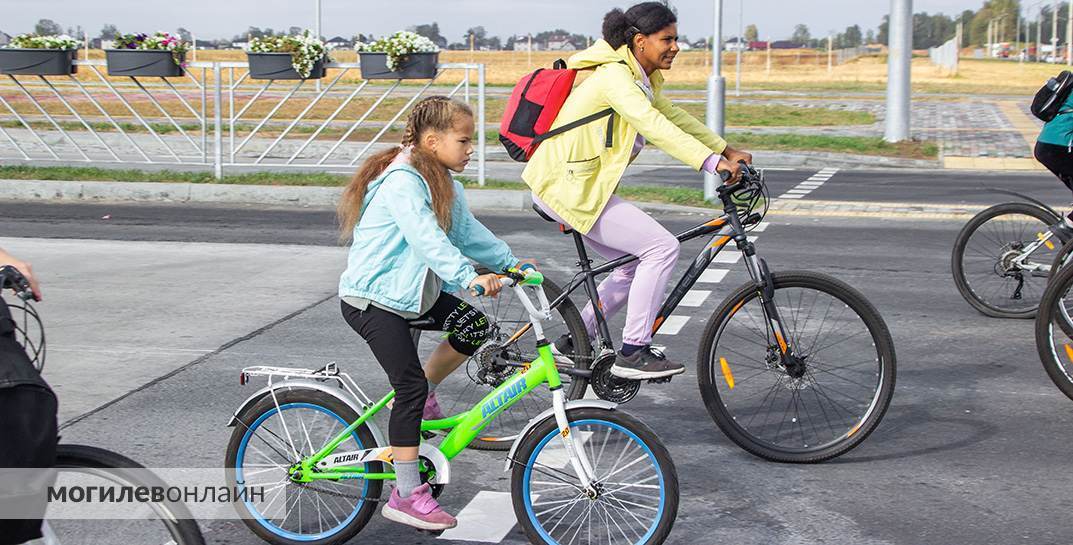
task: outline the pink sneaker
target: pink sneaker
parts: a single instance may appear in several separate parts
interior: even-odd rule
[[[404,499],[399,496],[397,488],[393,489],[388,502],[382,509],[382,515],[387,519],[419,529],[435,531],[449,529],[457,526],[457,519],[441,509],[437,501],[433,498],[429,484],[425,483],[413,490],[410,496]]]
[[[431,392],[427,397],[422,416],[423,420],[436,420],[446,418],[437,402],[435,392]]]

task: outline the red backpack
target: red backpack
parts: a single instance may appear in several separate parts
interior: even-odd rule
[[[514,88],[501,122],[499,139],[514,160],[524,162],[529,160],[541,142],[549,138],[608,116],[606,147],[612,147],[614,111],[609,108],[549,131],[573,86],[578,71],[566,68],[566,62],[559,58],[551,69],[538,69],[522,78]]]

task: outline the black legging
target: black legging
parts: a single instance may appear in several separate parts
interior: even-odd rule
[[[1068,146],[1055,145],[1041,142],[1036,142],[1034,153],[1036,159],[1055,175],[1073,192],[1073,154]]]
[[[419,445],[420,425],[427,396],[427,381],[411,333],[411,328],[447,332],[450,345],[460,353],[472,356],[491,333],[487,317],[467,303],[450,294],[442,293],[432,308],[418,319],[409,321],[395,314],[371,305],[364,312],[342,301],[341,307],[344,318],[353,329],[366,340],[378,362],[384,369],[395,392],[395,398],[389,421],[389,441],[392,446],[415,447]]]

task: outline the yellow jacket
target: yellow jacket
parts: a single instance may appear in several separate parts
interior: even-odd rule
[[[613,146],[606,147],[607,119],[601,119],[543,141],[528,163],[522,177],[536,195],[579,232],[587,233],[598,218],[631,160],[631,154],[638,132],[650,143],[698,171],[711,153],[722,153],[726,146],[725,141],[661,94],[664,79],[658,70],[649,75],[654,97],[650,100],[641,86],[642,71],[627,45],[615,50],[604,40],[598,40],[589,48],[570,57],[568,67],[574,69],[594,69],[593,73],[575,88],[565,102],[552,129],[608,108],[614,109]]]

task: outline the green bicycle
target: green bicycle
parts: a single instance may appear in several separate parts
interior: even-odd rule
[[[661,544],[675,522],[679,500],[677,473],[668,451],[649,427],[603,400],[566,400],[562,381],[541,324],[551,316],[541,274],[532,270],[526,272],[512,271],[501,278],[505,287],[511,287],[528,312],[537,343],[537,357],[467,411],[439,420],[421,422],[426,439],[436,436],[431,432],[449,430],[436,447],[424,441],[419,449],[423,481],[428,482],[437,497],[452,479],[450,461],[463,452],[497,416],[544,383],[551,392],[551,407],[531,419],[516,439],[507,456],[506,470],[511,470],[511,496],[516,517],[532,543],[596,543]],[[391,448],[374,419],[395,395],[391,392],[375,402],[366,396],[354,380],[332,363],[318,370],[255,366],[242,370],[242,383],[254,376],[268,377],[268,385],[254,394],[235,412],[229,425],[235,427],[225,454],[229,485],[264,492],[238,500],[235,506],[249,528],[261,538],[273,544],[336,544],[348,541],[370,521],[386,480],[393,480]],[[539,307],[529,297],[535,294]]]

